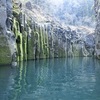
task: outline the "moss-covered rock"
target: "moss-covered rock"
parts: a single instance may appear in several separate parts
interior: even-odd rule
[[[23,60],[27,60],[27,33],[28,32],[24,31],[23,39],[22,43],[23,41],[22,45],[23,43]]]
[[[23,61],[23,40],[22,35],[19,31],[18,34],[16,41],[17,41],[18,38],[19,42],[17,42],[17,49],[18,61]]]
[[[27,31],[27,56],[29,60],[32,59],[34,59],[34,52],[33,49],[34,51],[33,45],[34,47],[34,38],[33,40],[34,36],[34,33],[32,31],[31,33],[29,32],[30,28],[31,27],[27,26],[28,30]]]
[[[36,48],[35,53],[35,59],[39,59],[40,57],[40,36],[38,32],[33,33],[35,34],[36,44],[35,43]]]
[[[21,32],[20,34],[19,21],[18,23],[17,18],[14,18],[13,21],[13,26],[12,31],[14,32],[16,40],[16,45],[17,49],[16,47],[17,51],[17,60],[19,61],[23,61],[23,36]]]
[[[44,44],[43,40],[44,40],[42,28],[40,27],[39,33],[40,35],[40,52],[41,50],[40,55],[40,59],[43,58],[45,58],[44,49]]]
[[[11,54],[11,52],[8,44],[7,39],[4,35],[0,35],[0,64],[11,64],[12,59]]]

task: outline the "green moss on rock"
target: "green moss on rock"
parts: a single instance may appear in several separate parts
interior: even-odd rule
[[[18,33],[18,37],[20,37],[20,43],[17,43],[17,49],[18,57],[18,61],[23,61],[23,45],[22,34],[21,35],[19,31]]]
[[[13,20],[13,27],[12,31],[14,32],[16,39],[16,45],[17,49],[16,47],[17,51],[17,59],[18,61],[22,61],[23,59],[23,37],[21,32],[20,34],[19,23],[15,17]]]
[[[39,59],[40,57],[40,37],[38,36],[40,36],[38,32],[35,32],[35,33],[36,45],[35,43],[36,47],[35,54],[35,59]]]
[[[76,57],[82,56],[81,47],[80,49],[78,44],[73,44],[72,48],[73,54],[73,56],[78,56]]]
[[[27,55],[29,60],[32,59],[34,59],[34,51],[33,53],[34,49],[33,50],[34,43],[34,38],[33,40],[34,36],[34,33],[32,31],[31,33],[27,32]],[[28,25],[28,31],[30,27]],[[32,36],[29,36],[30,35]]]
[[[28,32],[24,31],[23,39],[22,43],[23,41],[23,60],[27,60],[27,33]]]
[[[11,60],[12,60],[10,48],[9,48],[7,40],[5,36],[1,35],[0,38],[0,64],[11,64]]]
[[[41,50],[40,54],[40,58],[45,58],[44,54],[43,41],[43,35],[41,27],[39,31],[40,35],[40,52]]]

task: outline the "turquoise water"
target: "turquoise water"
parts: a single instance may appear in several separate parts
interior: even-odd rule
[[[63,58],[59,59],[42,60],[38,61],[30,61],[22,63],[21,63],[15,68],[13,68],[9,66],[0,66],[0,100],[100,100],[100,61],[92,58],[68,58],[66,59]]]

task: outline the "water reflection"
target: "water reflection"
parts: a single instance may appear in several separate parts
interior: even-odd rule
[[[9,80],[9,86],[7,83],[7,89],[1,87],[2,85],[0,84],[0,92],[0,94],[2,90],[6,90],[7,92],[7,100],[67,100],[65,99],[72,100],[100,100],[100,94],[99,96],[100,90],[100,61],[95,59],[89,58],[68,58],[66,59],[62,58],[60,59],[54,59],[31,61],[21,63],[20,62],[18,67],[13,69],[13,71],[11,70],[7,72],[10,72],[10,75],[5,78],[4,80]],[[0,75],[1,76],[4,74],[2,73]],[[6,81],[4,84],[6,85]]]

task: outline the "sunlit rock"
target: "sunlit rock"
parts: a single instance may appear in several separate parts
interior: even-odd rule
[[[4,53],[0,59],[0,61],[3,61],[3,58],[7,58],[6,62],[1,62],[4,63],[11,63],[13,67],[14,66],[17,66],[17,62],[27,60],[40,59],[55,58],[62,57],[66,57],[71,56],[69,57],[82,56],[94,56],[95,53],[94,52],[95,43],[94,38],[94,30],[91,28],[89,28],[81,26],[71,26],[69,25],[67,26],[60,23],[51,16],[44,13],[38,5],[32,4],[31,2],[27,1],[24,2],[23,0],[13,0],[11,3],[11,0],[1,0],[0,3],[0,38],[2,38],[2,35],[4,41],[0,42],[0,50],[2,50],[1,53]],[[97,44],[98,49],[99,48],[99,44]],[[5,40],[6,38],[6,42],[4,42]]]

